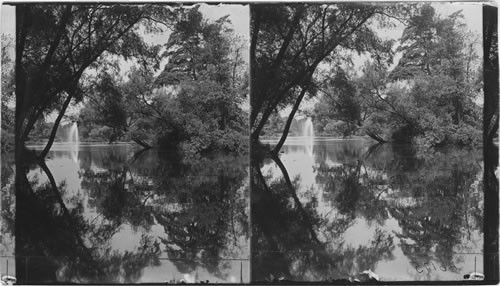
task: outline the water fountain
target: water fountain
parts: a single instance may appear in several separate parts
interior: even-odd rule
[[[67,142],[71,144],[71,157],[74,162],[77,162],[78,158],[79,139],[78,126],[77,122],[73,122],[73,123],[68,134],[67,141]]]
[[[78,126],[76,122],[73,122],[73,123],[68,134],[67,142],[72,143],[76,143],[77,146],[79,142]]]
[[[305,142],[306,151],[311,157],[313,154],[314,134],[314,130],[312,120],[310,117],[307,117],[305,121],[302,126],[302,137],[304,138]]]
[[[307,117],[303,125],[302,132],[302,136],[306,138],[313,138],[314,136],[314,132],[313,125],[312,121],[310,117]]]

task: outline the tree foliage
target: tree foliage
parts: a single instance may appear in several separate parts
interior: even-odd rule
[[[4,153],[12,149],[14,145],[14,129],[15,117],[14,108],[12,108],[15,88],[14,67],[14,62],[11,56],[13,54],[14,46],[14,40],[8,36],[2,34],[1,39],[1,55],[2,53],[1,64],[2,69],[1,78],[2,91],[1,98],[1,152]]]
[[[371,60],[366,61],[361,74],[357,75],[352,71],[346,77],[343,68],[332,69],[329,80],[323,81],[322,90],[324,95],[317,105],[317,117],[325,117],[343,124],[337,123],[347,135],[353,134],[368,135],[377,140],[393,140],[403,142],[411,142],[415,140],[420,144],[431,146],[453,144],[470,146],[477,145],[480,139],[478,129],[481,119],[480,109],[477,100],[480,89],[481,78],[479,65],[474,43],[474,35],[467,31],[459,11],[447,17],[438,16],[431,5],[426,4],[421,7],[416,14],[411,17],[395,52],[402,54],[401,58],[394,69],[390,70],[390,61],[380,60],[380,53],[375,53]]]
[[[81,79],[89,67],[97,66],[104,55],[113,54],[127,58],[137,54],[152,55],[151,51],[140,35],[139,23],[146,23],[156,17],[169,17],[169,10],[164,7],[149,5],[136,6],[128,5],[57,5],[18,5],[16,11],[18,26],[16,40],[16,79],[17,93],[16,100],[16,146],[22,147],[36,122],[51,112],[56,111],[58,115],[51,132],[49,143],[39,156],[44,157],[52,145],[57,129],[70,103],[81,101],[85,94]]]
[[[316,88],[314,82],[316,69],[322,63],[331,63],[338,54],[340,49],[350,49],[360,52],[385,46],[384,42],[378,37],[369,25],[371,20],[383,15],[405,15],[407,11],[400,6],[382,5],[342,4],[319,5],[315,4],[295,4],[293,5],[256,5],[251,8],[252,15],[250,56],[252,64],[251,77],[253,89],[252,88],[250,122],[253,142],[257,142],[261,131],[275,109],[289,105],[293,105],[280,141],[275,148],[274,152],[279,151],[285,139],[294,116],[306,94],[312,95],[316,94]]]
[[[412,100],[409,108],[421,114],[413,116],[422,134],[424,143],[432,146],[445,144],[474,145],[478,143],[480,137],[476,131],[481,120],[481,115],[479,107],[475,101],[480,90],[481,78],[478,57],[474,46],[477,36],[467,31],[460,10],[444,18],[436,14],[432,6],[424,5],[420,10],[420,14],[416,15],[411,19],[410,24],[404,31],[399,49],[402,53],[402,57],[395,69],[390,74],[390,79],[411,79],[411,85],[409,95]]]
[[[171,148],[181,146],[184,150],[195,153],[219,150],[232,151],[244,151],[246,129],[245,114],[241,108],[247,92],[247,85],[241,52],[241,43],[232,34],[227,16],[213,22],[206,20],[196,6],[190,9],[180,8],[175,11],[176,18],[162,56],[167,62],[162,72],[155,77],[155,70],[147,67],[132,67],[127,79],[119,79],[110,69],[96,79],[94,92],[84,109],[82,121],[96,129],[95,135],[102,134],[101,130],[112,136],[111,141],[121,138],[130,139],[144,146],[156,146],[164,148]]]
[[[227,15],[213,22],[207,20],[203,16],[197,6],[193,8],[180,10],[177,17],[177,21],[173,27],[173,31],[165,45],[166,51],[161,55],[169,61],[160,75],[156,80],[157,85],[166,85],[177,84],[187,79],[195,80],[202,79],[213,81],[223,86],[231,86],[236,79],[231,77],[234,65],[241,65],[241,55],[232,51],[236,49],[241,49],[240,44],[232,33],[232,29],[228,25],[230,22]]]

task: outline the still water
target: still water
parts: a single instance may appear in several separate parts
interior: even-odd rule
[[[131,283],[176,281],[195,282],[199,281],[245,283],[281,277],[301,281],[318,281],[353,277],[365,270],[373,270],[382,281],[405,280],[462,280],[464,274],[474,271],[483,272],[483,234],[482,158],[480,152],[453,148],[426,151],[416,150],[407,146],[387,144],[375,146],[364,140],[313,139],[289,138],[278,159],[263,159],[251,165],[251,209],[249,189],[248,156],[183,157],[174,152],[140,151],[137,146],[128,144],[71,146],[66,144],[55,144],[46,161],[46,169],[35,163],[26,170],[26,177],[33,191],[14,194],[13,157],[2,156],[2,213],[0,259],[2,274],[15,274],[27,283],[77,282],[82,283]]]
[[[462,280],[464,274],[475,271],[482,272],[483,248],[482,222],[483,214],[482,175],[481,152],[450,148],[431,151],[419,151],[407,146],[387,144],[374,146],[363,140],[344,140],[320,138],[311,141],[305,138],[289,138],[278,159],[266,159],[252,169],[255,182],[252,186],[252,279],[258,281],[279,277],[301,281],[318,281],[353,278],[362,271],[370,270],[376,273],[382,281],[405,280]]]
[[[73,282],[82,283],[138,283],[174,281],[197,282],[201,281],[239,283],[249,282],[249,239],[248,226],[249,204],[247,157],[216,155],[208,157],[181,158],[177,153],[152,150],[141,152],[136,146],[125,144],[81,145],[59,144],[53,147],[46,161],[47,170],[37,165],[31,166],[27,172],[27,177],[33,191],[17,194],[15,209],[4,200],[2,204],[15,213],[15,226],[1,225],[11,232],[2,236],[2,255],[13,255],[15,244],[16,261],[9,259],[10,274],[15,273],[29,283]],[[2,193],[8,193],[8,186],[2,180]],[[2,268],[5,273],[8,259],[3,257]]]

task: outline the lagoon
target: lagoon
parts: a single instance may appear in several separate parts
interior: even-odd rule
[[[483,225],[482,160],[480,150],[445,148],[424,151],[407,145],[388,144],[378,145],[363,139],[312,138],[289,137],[277,160],[268,158],[251,168],[254,181],[249,189],[248,157],[227,155],[195,156],[187,157],[173,151],[143,150],[133,144],[79,144],[78,148],[68,144],[55,143],[46,160],[46,165],[57,186],[51,186],[47,172],[37,165],[30,166],[27,175],[35,193],[14,196],[13,163],[10,156],[2,158],[2,231],[1,264],[3,270],[34,283],[117,283],[194,282],[247,283],[280,277],[297,281],[320,281],[356,277],[361,271],[372,270],[383,281],[462,280],[464,274],[483,270]],[[266,140],[271,145],[277,141]]]
[[[249,201],[246,157],[219,155],[204,157],[183,158],[176,152],[164,152],[157,150],[142,150],[135,145],[125,144],[81,144],[76,148],[71,144],[55,144],[45,160],[50,175],[38,165],[30,167],[27,177],[35,192],[17,197],[15,212],[15,234],[5,235],[6,242],[10,236],[10,245],[2,250],[2,269],[9,259],[11,272],[31,283],[116,283],[191,282],[202,281],[235,283],[249,282],[249,242],[248,225]],[[17,260],[5,256],[14,252]],[[50,184],[51,175],[58,187]],[[42,146],[28,146],[33,149],[38,149]]]
[[[482,272],[482,254],[483,240],[482,229],[483,207],[482,178],[482,161],[480,151],[452,148],[446,148],[429,151],[418,150],[407,145],[390,144],[376,145],[365,140],[344,140],[333,138],[317,137],[313,140],[303,137],[292,137],[287,140],[277,160],[266,159],[256,172],[263,180],[252,189],[252,279],[259,282],[277,276],[296,281],[319,281],[354,278],[363,271],[370,270],[376,273],[382,281],[463,280],[463,275],[475,271]],[[271,145],[277,141],[266,140]]]

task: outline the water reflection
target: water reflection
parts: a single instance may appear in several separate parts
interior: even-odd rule
[[[249,282],[248,203],[246,157],[215,155],[208,157],[184,158],[174,152],[161,152],[154,150],[139,152],[130,145],[98,146],[80,145],[76,162],[71,158],[74,154],[63,146],[56,146],[49,154],[50,159],[29,171],[22,191],[18,192],[16,214],[16,263],[18,282],[30,283],[76,282],[81,283],[125,283],[158,282],[183,279],[217,282]]]
[[[408,146],[385,144],[371,147],[363,141],[316,140],[312,158],[307,155],[306,148],[292,140],[281,155],[252,165],[252,258],[253,280],[261,281],[271,276],[303,281],[312,281],[349,278],[362,271],[370,269],[379,274],[381,280],[461,280],[465,273],[474,271],[474,258],[477,258],[476,270],[482,271],[482,219],[483,215],[482,182],[482,170],[480,152],[455,149],[437,150],[431,153],[416,150]]]

